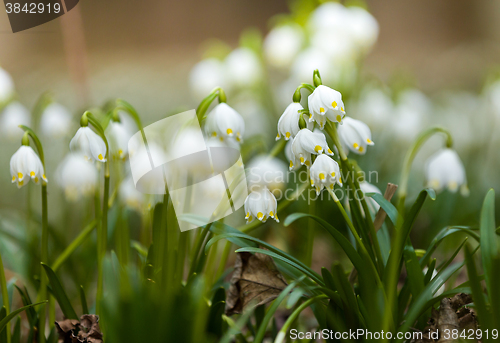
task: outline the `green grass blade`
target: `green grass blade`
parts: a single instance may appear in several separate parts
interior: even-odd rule
[[[487,194],[484,201],[481,212],[480,227],[480,238],[482,262],[487,286],[489,290],[493,291],[491,279],[493,278],[493,266],[492,268],[493,259],[499,256],[495,222],[495,193],[492,188]]]
[[[90,314],[88,307],[85,293],[82,285],[81,284],[79,291],[80,299],[82,307],[83,314]]]
[[[395,226],[397,223],[397,219],[399,214],[396,208],[391,202],[384,198],[382,194],[376,193],[366,193],[365,195],[372,198],[374,200],[378,203],[387,214],[387,215],[393,223]]]
[[[44,263],[41,263],[46,272],[48,278],[52,289],[52,292],[58,303],[62,311],[66,318],[71,319],[78,319],[78,317],[70,302],[68,297],[65,292],[59,280],[53,270],[49,266]]]
[[[37,303],[28,305],[11,312],[4,318],[0,321],[0,331],[4,329],[8,322],[14,318],[20,313],[24,311],[29,308],[47,303],[49,301],[44,301]]]

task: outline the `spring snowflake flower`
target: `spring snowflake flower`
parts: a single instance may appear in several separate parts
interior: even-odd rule
[[[232,85],[243,88],[255,85],[258,82],[262,79],[263,73],[261,63],[255,52],[248,48],[237,48],[230,53],[226,58],[224,62],[225,66],[226,75]]]
[[[56,180],[63,190],[67,199],[71,201],[76,201],[83,197],[89,196],[93,194],[96,188],[98,179],[98,172],[96,167],[94,164],[87,161],[78,153],[71,153],[65,157],[65,158],[58,167],[56,171],[57,176]]]
[[[128,152],[128,143],[133,134],[133,133],[129,131],[125,125],[120,122],[116,122],[112,120],[108,125],[105,132],[109,142],[110,153],[119,158],[119,159],[123,159],[127,156]]]
[[[293,171],[299,169],[301,166],[300,159],[294,155],[292,150],[293,142],[294,139],[292,137],[287,143],[284,150],[285,156],[289,162],[289,171]]]
[[[48,182],[48,181],[44,173],[44,169],[41,161],[39,157],[31,147],[23,144],[12,156],[10,162],[10,171],[12,178],[12,183],[17,183],[18,188],[20,188],[28,183],[31,178],[35,184],[39,184],[41,180]]]
[[[382,193],[378,187],[366,181],[362,181],[359,183],[360,187],[360,188],[363,193],[363,194],[370,193],[377,193],[382,194]],[[365,197],[370,212],[375,214],[379,211],[380,206],[373,198],[369,197]],[[363,208],[361,208],[362,212],[363,217],[364,216],[364,212]]]
[[[300,129],[299,125],[299,121],[301,113],[299,112],[304,109],[301,104],[297,102],[292,102],[285,110],[278,121],[277,128],[278,133],[276,139],[279,140],[283,136],[285,140],[289,140],[290,138],[294,138]]]
[[[81,151],[85,159],[90,160],[96,160],[102,162],[106,162],[106,147],[105,143],[101,137],[97,134],[90,128],[88,126],[84,126],[79,128],[77,132],[70,142],[70,150],[73,152]]]
[[[14,93],[14,84],[12,78],[4,69],[0,68],[0,103],[3,103],[9,100],[13,97]]]
[[[251,190],[260,187],[267,187],[272,192],[284,189],[285,184],[285,177],[287,170],[287,166],[282,160],[275,158],[271,158],[266,155],[261,155],[252,159],[248,165],[248,169],[247,176],[249,188]]]
[[[244,209],[246,214],[245,218],[249,224],[251,222],[256,218],[262,222],[266,222],[269,217],[273,218],[277,222],[279,222],[277,211],[277,201],[275,197],[269,190],[266,186],[250,193],[246,199],[244,205]]]
[[[325,188],[333,190],[335,182],[336,183],[342,186],[342,182],[340,169],[338,163],[331,158],[325,155],[319,155],[314,162],[310,169],[310,176],[311,186],[315,188],[318,195],[322,189]]]
[[[332,156],[333,152],[328,146],[326,141],[326,137],[320,132],[313,132],[307,129],[303,129],[299,131],[294,139],[292,146],[292,151],[295,157],[299,159],[301,165],[311,166],[311,154],[320,155],[324,152],[325,153]]]
[[[439,192],[446,188],[451,192],[454,193],[460,188],[461,194],[465,196],[469,194],[464,166],[457,153],[453,150],[449,148],[444,148],[439,151],[429,158],[426,164],[425,173],[426,181],[428,186]]]
[[[220,61],[214,58],[210,58],[198,62],[192,69],[190,73],[189,80],[190,87],[195,96],[201,98],[205,97],[208,94],[216,87],[228,88],[227,81],[225,74],[225,68],[223,62]]]
[[[19,102],[16,101],[11,103],[5,107],[0,118],[0,132],[6,136],[11,139],[18,138],[22,137],[22,130],[17,126],[21,125],[30,126],[31,122],[31,115],[28,109]]]
[[[298,25],[295,24],[291,25],[285,25],[272,29],[266,37],[263,44],[264,55],[269,64],[277,68],[286,68],[291,65],[295,57],[301,49],[304,43],[304,34],[302,28]]]
[[[41,118],[40,127],[43,134],[47,136],[54,137],[58,137],[65,136],[68,132],[71,126],[71,114],[65,107],[60,104],[56,103],[50,103],[45,109],[42,114]]]
[[[367,147],[369,145],[375,145],[371,138],[371,132],[368,126],[364,122],[348,117],[344,117],[344,124],[338,127],[338,132],[339,138],[343,146],[347,148],[357,154],[361,154],[362,155],[366,153]]]
[[[321,129],[323,129],[328,119],[333,122],[337,122],[342,124],[342,120],[345,115],[345,108],[342,99],[341,93],[333,89],[320,84],[308,98],[309,109],[311,113],[309,121],[316,121],[319,125]]]
[[[242,142],[242,138],[245,128],[245,124],[243,119],[239,113],[225,103],[220,103],[214,107],[212,111],[208,114],[205,125],[205,132],[208,137],[218,137],[222,142],[226,139],[234,139],[238,142]]]

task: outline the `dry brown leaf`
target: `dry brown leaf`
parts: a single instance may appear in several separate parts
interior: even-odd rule
[[[259,253],[252,254],[248,252],[237,253],[234,271],[231,279],[226,301],[226,314],[229,315],[240,313],[251,303],[257,305],[262,305],[268,303],[276,298],[287,285],[286,281],[282,275],[277,269],[271,257],[267,255]]]
[[[99,325],[99,316],[88,314],[81,316],[80,321],[67,319],[60,322],[55,322],[59,335],[58,343],[103,343],[103,337]]]

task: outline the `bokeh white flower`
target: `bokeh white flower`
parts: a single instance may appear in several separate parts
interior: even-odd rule
[[[19,102],[15,101],[8,104],[3,110],[0,117],[0,132],[8,138],[11,139],[16,139],[21,137],[23,132],[18,126],[20,125],[24,125],[29,127],[31,124],[31,115],[29,110]]]
[[[12,183],[16,183],[19,188],[29,183],[30,178],[35,184],[39,184],[41,180],[48,182],[47,178],[46,178],[43,166],[39,156],[36,153],[30,146],[22,145],[13,155],[10,160],[10,171],[12,179]]]
[[[134,132],[130,132],[124,124],[120,122],[111,120],[108,125],[105,132],[108,140],[110,152],[112,155],[120,159],[126,158],[128,151],[128,143]]]
[[[202,99],[206,96],[216,87],[222,87],[227,90],[228,84],[226,76],[224,63],[218,59],[212,58],[208,58],[197,63],[192,69],[189,76],[189,84],[192,91],[197,99]]]
[[[8,72],[1,68],[0,69],[0,103],[4,103],[11,99],[14,95],[15,91],[14,84],[12,78]]]
[[[443,148],[430,157],[427,162],[425,168],[425,174],[427,186],[438,192],[447,189],[453,193],[460,189],[462,195],[468,195],[469,191],[468,189],[464,165],[455,150],[448,148]]]
[[[288,25],[279,26],[270,30],[263,43],[263,49],[265,58],[270,65],[277,68],[288,68],[292,63],[296,55],[298,54],[302,47],[305,39],[303,30],[298,24],[290,24]]]
[[[44,110],[41,117],[40,122],[40,128],[42,133],[47,136],[56,138],[57,137],[61,137],[67,135],[71,127],[71,115],[67,108],[62,105],[58,103],[50,103]]]
[[[252,190],[262,187],[267,187],[272,192],[283,190],[285,183],[285,178],[287,171],[287,165],[281,160],[277,158],[264,155],[259,155],[252,159],[247,166],[247,178],[249,189]]]
[[[65,157],[56,170],[56,181],[63,190],[67,200],[72,201],[76,201],[83,197],[92,196],[97,186],[98,176],[98,172],[96,166],[92,163],[86,161],[80,153],[70,153]]]
[[[261,62],[255,52],[248,48],[241,47],[234,50],[228,55],[224,61],[226,77],[232,86],[243,88],[244,87],[250,87],[255,85],[262,79],[263,73]]]
[[[70,150],[73,152],[81,152],[84,159],[89,160],[94,160],[102,162],[106,162],[106,145],[102,138],[97,134],[88,126],[84,126],[79,128],[77,132],[70,142]]]
[[[277,211],[277,201],[275,197],[269,190],[267,187],[263,187],[251,192],[246,199],[244,205],[245,214],[246,214],[245,218],[249,224],[251,222],[256,218],[262,222],[266,222],[268,218],[273,218],[277,222],[279,222]]]

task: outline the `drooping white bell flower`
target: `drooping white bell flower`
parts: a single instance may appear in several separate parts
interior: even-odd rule
[[[368,126],[364,122],[348,117],[344,117],[344,124],[338,127],[338,132],[339,138],[343,146],[354,152],[354,153],[362,155],[366,153],[367,147],[369,145],[375,145],[371,138],[371,132]]]
[[[313,164],[310,169],[310,176],[311,186],[315,188],[318,195],[322,189],[325,188],[332,190],[334,189],[334,184],[336,183],[342,186],[342,181],[341,174],[339,166],[337,162],[331,158],[325,155],[319,155],[315,160]]]
[[[136,189],[133,179],[131,175],[127,176],[120,184],[119,189],[119,198],[126,206],[139,212],[142,212],[145,208],[145,195]]]
[[[225,103],[218,103],[207,116],[205,127],[205,132],[208,137],[218,137],[222,142],[226,139],[234,139],[241,143],[245,128],[245,124],[243,119],[239,113]]]
[[[64,191],[67,200],[72,201],[76,201],[83,197],[91,196],[94,192],[97,185],[98,177],[98,172],[96,166],[88,161],[85,161],[84,157],[79,153],[70,153],[65,157],[56,170],[56,181]]]
[[[70,142],[70,151],[75,152],[81,151],[81,152],[86,160],[94,160],[102,162],[106,162],[106,147],[105,143],[101,137],[97,134],[90,128],[88,126],[84,126],[79,128],[77,132]]]
[[[290,66],[294,59],[301,49],[304,42],[304,34],[302,29],[299,25],[294,24],[290,25],[284,25],[272,29],[266,37],[263,43],[264,56],[270,65],[277,68],[286,68]]]
[[[357,45],[358,49],[361,53],[366,53],[372,48],[376,41],[379,33],[379,26],[377,21],[371,13],[360,7],[356,6],[347,7],[348,15],[347,28],[349,31],[349,35],[354,43]]]
[[[40,123],[40,127],[43,134],[47,136],[54,137],[61,137],[67,135],[69,130],[71,126],[71,115],[69,111],[62,105],[57,103],[50,103],[45,109],[42,114]]]
[[[293,171],[298,169],[301,167],[300,158],[296,157],[293,153],[292,148],[294,139],[292,138],[286,143],[284,151],[285,155],[285,156],[289,162],[289,171]]]
[[[262,187],[250,193],[246,199],[244,205],[244,209],[246,214],[245,218],[249,224],[251,222],[256,218],[262,222],[266,222],[269,217],[273,218],[277,222],[279,222],[277,211],[277,201],[274,195],[266,187]]]
[[[206,96],[216,87],[221,87],[227,90],[228,84],[226,76],[224,63],[214,58],[210,58],[198,62],[191,70],[189,77],[189,85],[196,98],[202,99]]]
[[[464,166],[457,153],[453,150],[449,148],[443,148],[430,157],[426,163],[425,174],[427,186],[430,187],[439,192],[446,188],[454,194],[459,188],[462,195],[466,196],[469,192],[467,185],[465,170]]]
[[[316,121],[319,125],[321,130],[323,129],[328,119],[333,122],[337,122],[341,124],[346,112],[345,109],[341,93],[333,89],[320,84],[308,98],[309,110],[312,115],[309,120],[312,121]]]
[[[415,89],[410,89],[402,92],[399,96],[398,102],[394,112],[395,118],[389,122],[394,133],[399,139],[406,141],[412,141],[424,127],[429,118],[429,116],[433,110],[433,105],[426,95],[420,91]]]
[[[248,48],[237,48],[228,55],[224,61],[226,76],[231,85],[243,88],[255,85],[255,84],[261,80],[263,75],[262,66],[258,57],[255,52]]]
[[[356,116],[362,119],[366,123],[373,127],[376,127],[382,130],[387,126],[387,120],[390,120],[394,110],[394,105],[389,95],[385,93],[382,89],[372,88],[374,89],[366,89],[362,91],[359,101],[356,105],[356,111],[355,109]]]
[[[312,34],[311,39],[311,46],[317,49],[327,56],[328,60],[332,62],[336,66],[343,65],[350,60],[355,59],[357,53],[355,44],[351,38],[340,30],[322,29]],[[342,70],[339,67],[339,72]]]
[[[342,30],[346,27],[348,19],[348,12],[345,6],[340,3],[336,2],[327,2],[317,7],[309,17],[308,24],[309,30],[316,31],[324,29],[337,30]]]
[[[313,132],[307,129],[303,129],[299,131],[294,139],[292,146],[292,151],[295,157],[299,159],[301,165],[311,166],[311,154],[320,155],[323,153],[333,156],[333,151],[329,148],[327,143],[326,138],[321,132]]]
[[[321,50],[317,48],[313,47],[309,47],[298,54],[295,60],[292,65],[291,69],[292,79],[295,81],[294,84],[296,88],[296,83],[302,80],[306,80],[310,78],[314,70],[319,69],[322,74],[322,78],[324,82],[329,82],[333,81],[328,77],[334,74],[332,66],[328,56]]]
[[[12,102],[5,107],[0,117],[0,132],[4,135],[10,139],[21,138],[23,131],[17,126],[21,125],[30,126],[31,122],[31,115],[28,109],[19,102],[15,101],[16,102]]]
[[[285,185],[285,177],[287,170],[286,164],[281,160],[273,157],[271,158],[266,155],[261,155],[252,159],[247,166],[248,170],[246,173],[250,191],[261,187],[267,187],[272,192],[278,191],[283,189]]]
[[[105,132],[109,143],[110,153],[114,156],[120,159],[124,159],[128,153],[128,143],[133,134],[133,132],[128,131],[127,127],[122,123],[111,120],[108,125]]]
[[[31,147],[23,144],[12,156],[10,162],[10,171],[12,178],[12,183],[16,183],[19,189],[20,188],[28,183],[30,179],[36,184],[39,184],[41,180],[48,182],[44,170],[42,163],[39,157]]]
[[[0,68],[0,103],[3,103],[9,100],[13,97],[15,91],[14,84],[14,83],[11,76],[4,69]]]
[[[290,138],[294,138],[300,129],[299,122],[301,114],[300,111],[304,109],[301,104],[297,102],[292,102],[285,110],[278,121],[277,128],[278,133],[277,134],[276,140],[279,140],[283,136],[285,140],[289,140]]]

